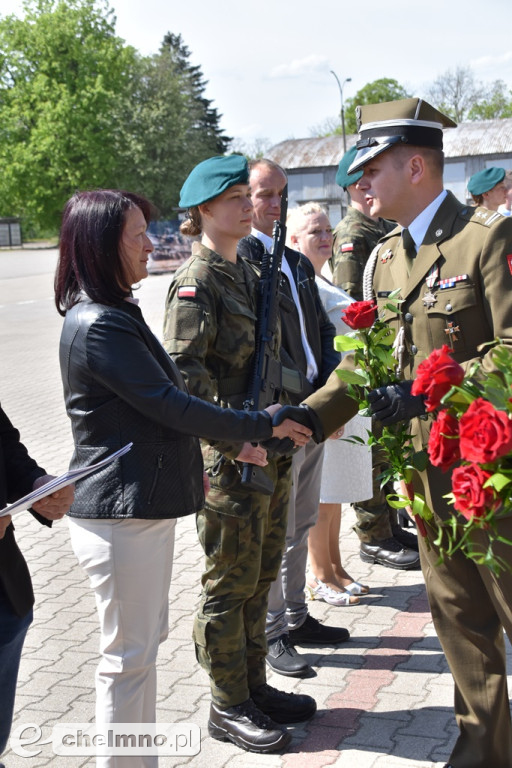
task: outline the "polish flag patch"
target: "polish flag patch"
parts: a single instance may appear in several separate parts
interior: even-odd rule
[[[507,258],[507,261],[509,269],[512,275],[512,254],[508,254],[506,258]]]
[[[341,246],[341,252],[343,253],[348,252],[352,252],[353,250],[353,243],[346,243]]]
[[[182,299],[183,298],[195,298],[197,290],[196,286],[183,286],[178,289],[178,298]]]

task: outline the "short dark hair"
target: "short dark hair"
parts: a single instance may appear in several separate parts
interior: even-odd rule
[[[396,168],[401,168],[408,158],[415,154],[421,154],[433,174],[442,177],[444,169],[444,154],[441,149],[412,145],[401,145],[392,146],[393,157],[394,163]]]
[[[133,193],[110,189],[98,189],[75,193],[67,202],[64,209],[60,234],[59,255],[55,278],[55,301],[58,312],[62,315],[78,302],[80,292],[84,292],[95,302],[112,306],[117,305],[130,294],[130,287],[125,285],[125,275],[119,247],[126,214],[129,209],[139,207],[147,223],[154,217],[154,208],[148,200]]]

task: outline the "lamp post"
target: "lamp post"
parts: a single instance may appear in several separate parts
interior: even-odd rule
[[[346,83],[351,82],[352,78],[346,78],[343,82],[343,84],[341,84],[338,77],[334,71],[330,70],[331,73],[335,78],[339,88],[340,93],[341,105],[341,122],[342,130],[343,144],[344,154],[346,151],[346,136],[345,129],[344,112],[343,89]]]

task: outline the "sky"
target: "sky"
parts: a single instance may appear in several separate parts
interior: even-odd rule
[[[343,99],[348,99],[367,83],[383,77],[394,78],[415,96],[424,96],[427,87],[440,75],[459,66],[472,68],[476,80],[489,84],[500,78],[512,89],[512,47],[510,0],[395,0],[391,4],[378,0],[277,0],[178,0],[108,0],[117,18],[116,33],[144,55],[156,53],[166,32],[180,33],[190,52],[190,64],[199,65],[208,84],[205,93],[222,116],[221,127],[226,134],[250,146],[263,139],[270,145],[292,138],[304,138],[312,135],[312,129],[340,115],[341,94],[332,70],[343,85]],[[21,0],[0,0],[0,15],[23,13]]]

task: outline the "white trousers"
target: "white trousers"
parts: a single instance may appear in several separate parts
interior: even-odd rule
[[[100,646],[101,658],[96,673],[96,722],[140,723],[156,721],[156,661],[159,645],[168,636],[168,594],[171,580],[176,520],[108,519],[69,518],[71,544],[80,564],[88,575],[95,594],[101,629]],[[97,756],[97,768],[156,768],[159,758],[137,756],[129,757]]]

